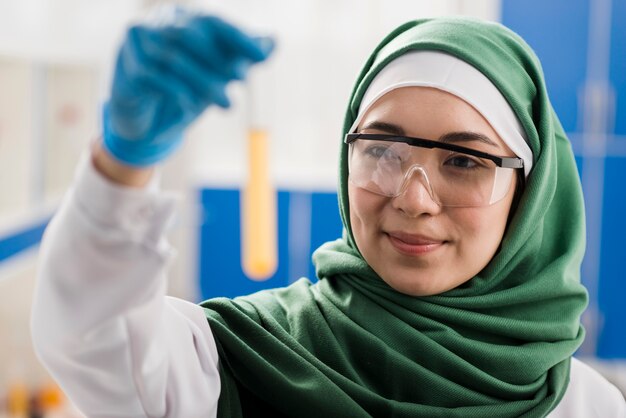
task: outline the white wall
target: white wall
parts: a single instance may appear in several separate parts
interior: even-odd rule
[[[21,59],[11,59],[0,57],[0,206],[0,226],[3,218],[28,209],[32,202],[32,194],[33,190],[31,174],[34,153],[32,121],[34,69],[31,63]]]
[[[140,0],[18,0],[0,0],[0,53],[30,59],[61,62],[100,62],[113,46],[115,40],[128,20],[136,14],[142,4]]]

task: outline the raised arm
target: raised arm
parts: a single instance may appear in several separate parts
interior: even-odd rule
[[[244,75],[245,68],[264,59],[269,52],[266,41],[249,37],[230,25],[214,17],[194,15],[177,10],[169,23],[156,26],[136,26],[130,29],[118,57],[111,95],[103,111],[103,141],[81,161],[75,182],[48,228],[42,241],[39,273],[32,314],[32,331],[35,348],[40,358],[73,401],[88,417],[215,417],[220,387],[215,343],[201,307],[165,296],[165,271],[172,252],[163,235],[175,208],[173,200],[159,192],[152,167],[175,150],[181,140],[184,129],[209,105],[228,106],[224,90],[227,83]]]

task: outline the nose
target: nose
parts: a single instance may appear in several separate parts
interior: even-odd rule
[[[408,173],[404,181],[403,187],[400,194],[391,200],[392,206],[396,209],[400,210],[410,217],[417,217],[423,214],[435,215],[441,211],[441,207],[435,199],[431,185],[426,174],[422,168],[415,167]]]

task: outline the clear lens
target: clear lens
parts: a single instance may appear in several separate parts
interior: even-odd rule
[[[463,153],[435,148],[421,148],[398,142],[367,140],[357,140],[349,145],[349,169],[350,181],[356,186],[384,196],[394,197],[402,194],[409,181],[422,181],[434,201],[443,206],[486,206],[501,200],[506,194],[510,187],[513,170],[499,167],[492,161]]]

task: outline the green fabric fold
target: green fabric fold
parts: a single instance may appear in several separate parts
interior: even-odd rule
[[[409,50],[438,50],[460,57],[484,73],[504,95],[524,127],[535,161],[521,199],[498,252],[486,268],[464,285],[439,295],[418,298],[398,293],[375,275],[356,248],[350,227],[347,188],[347,147],[341,144],[339,195],[344,237],[319,248],[313,256],[319,281],[313,284],[304,278],[286,288],[270,290],[231,300],[219,297],[202,303],[218,346],[222,384],[218,416],[362,417],[373,416],[486,417],[538,417],[547,415],[558,404],[567,388],[571,356],[585,337],[579,318],[587,303],[587,293],[580,283],[580,265],[584,249],[584,212],[582,194],[571,147],[549,101],[540,64],[531,49],[519,37],[501,25],[460,18],[414,20],[399,27],[382,41],[365,65],[356,82],[344,122],[344,135],[355,119],[363,93],[375,75],[391,60]]]

